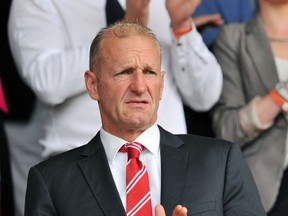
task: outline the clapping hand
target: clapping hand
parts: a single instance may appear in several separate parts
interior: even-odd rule
[[[184,207],[180,205],[178,205],[174,208],[172,216],[187,216],[187,208]],[[157,205],[155,208],[155,216],[166,216],[165,210],[164,209],[162,205]]]
[[[150,0],[126,0],[126,13],[124,19],[132,21],[136,21],[141,24],[147,26],[149,13],[149,6]]]
[[[170,17],[171,21],[171,26],[173,30],[177,30],[185,28],[190,25],[191,25],[191,17],[194,12],[197,8],[201,2],[201,0],[166,0],[166,7]]]
[[[194,12],[200,4],[202,0],[166,0],[166,7],[170,16],[171,20],[171,25],[173,29],[173,30],[177,30],[185,28],[190,25],[191,25],[191,17]],[[204,15],[197,17],[193,18],[194,24],[195,22],[196,27],[200,27],[208,24],[212,24],[218,26],[225,24],[220,14],[213,14],[211,15]]]

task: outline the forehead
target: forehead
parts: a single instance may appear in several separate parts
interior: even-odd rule
[[[152,38],[147,36],[148,35],[138,35],[140,34],[134,35],[127,35],[124,37],[120,37],[116,35],[112,34],[110,34],[102,41],[103,46],[112,45],[118,45],[125,44],[125,46],[133,45],[133,43],[140,41],[143,43],[150,44],[156,47],[153,49],[157,49],[158,47],[156,43]]]
[[[132,56],[135,55],[144,57],[145,56],[151,56],[151,58],[155,58],[156,56],[160,59],[161,57],[159,48],[154,40],[148,37],[146,37],[138,35],[132,35],[134,36],[130,36],[121,38],[115,36],[111,36],[107,38],[103,41],[102,48],[102,53],[107,56],[105,57],[110,57],[114,56],[118,58],[126,57],[130,55]]]

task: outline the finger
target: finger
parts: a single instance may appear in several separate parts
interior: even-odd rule
[[[224,24],[224,20],[222,18],[220,14],[215,14],[211,15],[207,15],[195,17],[194,16],[193,20],[196,26],[196,27],[200,27],[205,25],[210,24],[218,26],[220,26]]]
[[[155,216],[165,216],[166,215],[165,212],[164,207],[162,205],[158,204],[157,206],[156,204],[155,211]]]
[[[174,208],[172,216],[187,216],[188,211],[186,207],[183,207],[182,205],[178,205]]]

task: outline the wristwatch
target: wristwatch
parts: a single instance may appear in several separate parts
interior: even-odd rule
[[[288,91],[285,86],[285,82],[278,82],[275,87],[275,88],[278,92],[278,93],[282,98],[288,102]]]

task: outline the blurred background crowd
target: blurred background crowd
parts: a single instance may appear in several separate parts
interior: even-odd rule
[[[79,0],[50,0],[46,1],[28,0],[2,0],[0,4],[1,24],[1,52],[0,103],[1,117],[0,141],[1,189],[1,216],[23,216],[27,178],[30,167],[45,159],[88,142],[101,127],[99,114],[94,111],[99,108],[90,101],[85,89],[83,74],[88,67],[89,45],[99,29],[121,19],[138,16],[138,22],[152,29],[160,43],[163,53],[163,69],[166,73],[164,94],[159,112],[159,124],[172,133],[189,133],[229,140],[240,145],[244,156],[251,170],[267,214],[271,216],[288,215],[288,141],[287,137],[288,127],[288,40],[288,0],[149,0],[146,8],[140,8],[134,0]],[[194,9],[189,12],[193,23],[192,28],[179,34],[174,32],[175,38],[170,35],[170,17],[165,6],[167,1],[175,1],[175,11],[177,4],[192,4]]]

